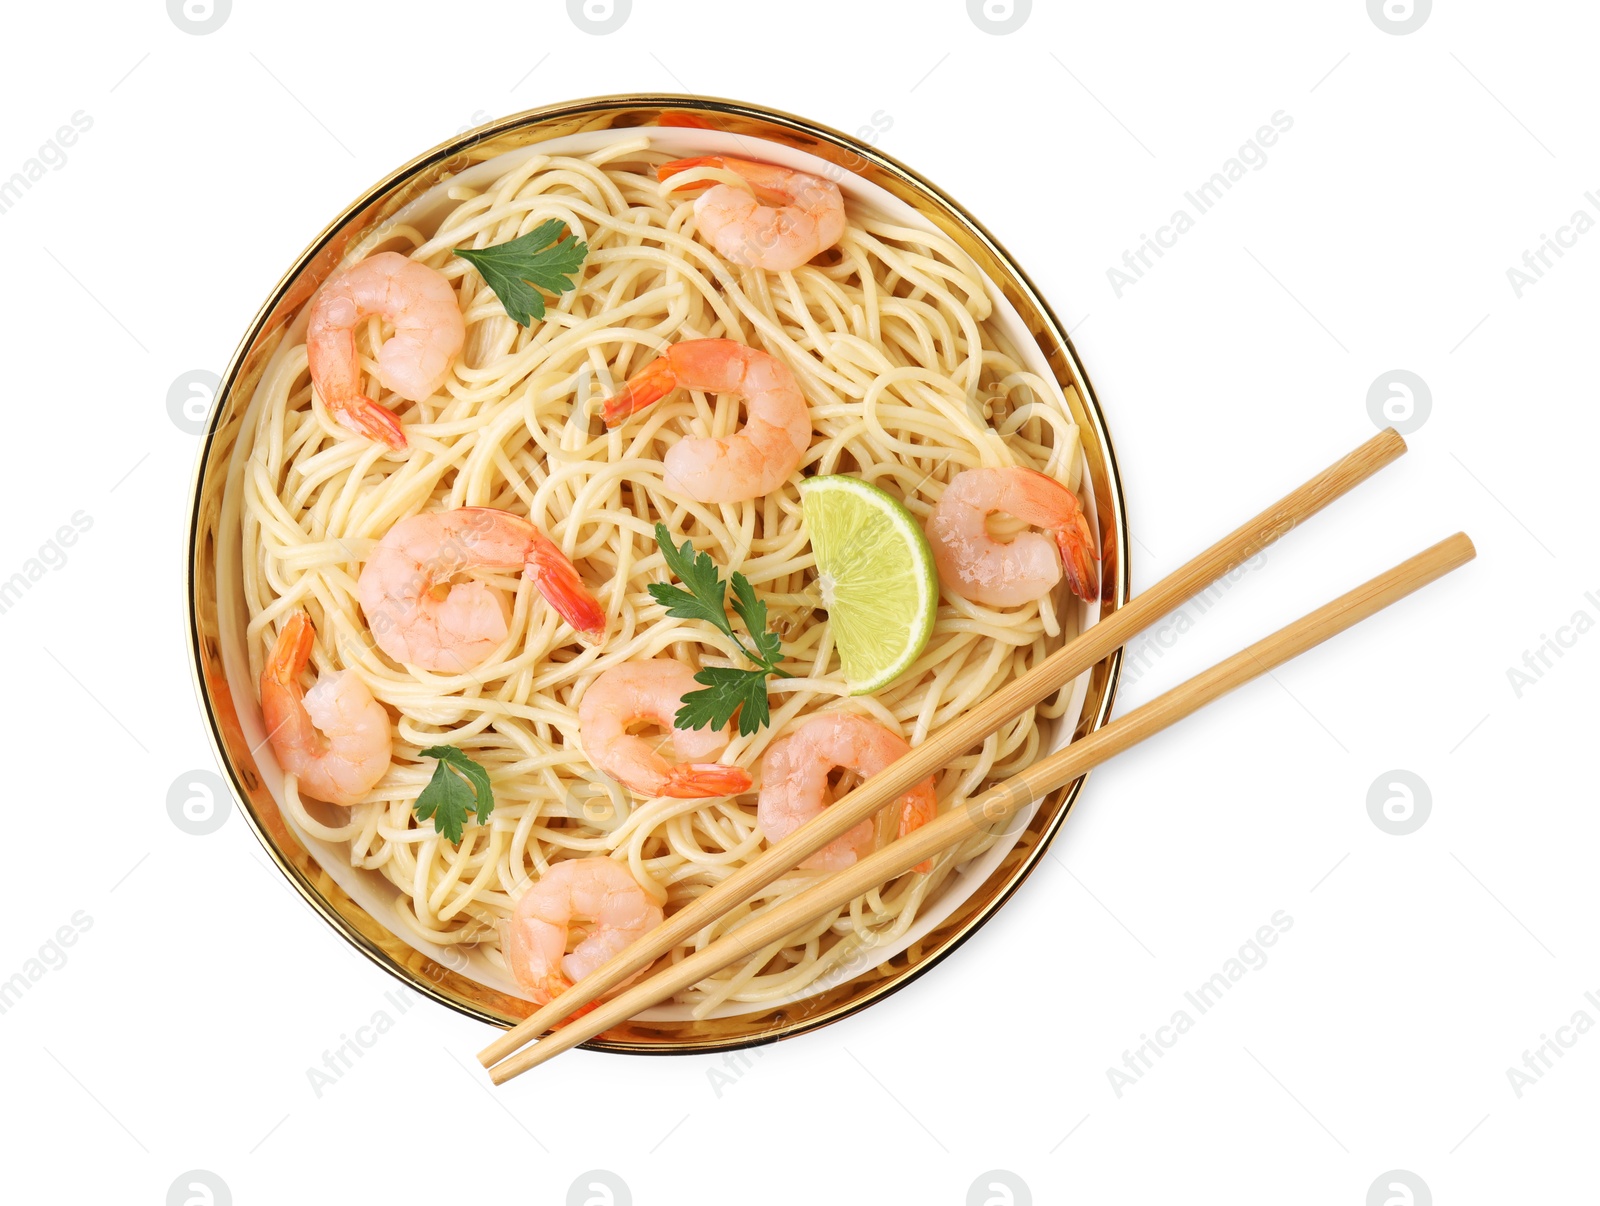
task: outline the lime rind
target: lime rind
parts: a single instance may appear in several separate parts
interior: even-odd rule
[[[869,694],[890,684],[912,665],[924,650],[934,628],[939,598],[938,579],[931,552],[921,528],[903,504],[878,487],[844,474],[807,478],[801,485],[803,514],[842,667],[853,694]]]

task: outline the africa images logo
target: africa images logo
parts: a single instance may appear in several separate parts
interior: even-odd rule
[[[1541,282],[1549,271],[1564,257],[1567,251],[1576,247],[1578,240],[1597,226],[1595,214],[1600,213],[1600,197],[1592,190],[1584,193],[1584,200],[1594,212],[1584,208],[1575,209],[1566,223],[1556,227],[1554,236],[1541,232],[1536,246],[1523,252],[1520,266],[1513,265],[1506,270],[1506,276],[1517,300],[1522,300],[1527,289]]]
[[[72,113],[69,123],[62,124],[50,138],[46,139],[22,165],[7,178],[0,178],[0,215],[8,213],[36,183],[44,179],[48,171],[58,171],[65,167],[69,158],[67,149],[73,147],[81,136],[93,127],[94,118],[82,109]]]
[[[1295,119],[1280,108],[1270,116],[1270,124],[1263,124],[1210,177],[1183,195],[1187,206],[1175,209],[1167,223],[1157,227],[1153,236],[1141,232],[1137,248],[1123,252],[1122,267],[1110,266],[1105,272],[1116,296],[1120,301],[1126,288],[1139,283],[1160,258],[1176,246],[1179,239],[1197,226],[1200,218],[1210,212],[1234,186],[1251,172],[1260,171],[1270,161],[1267,149],[1275,145],[1281,136],[1293,128]]]

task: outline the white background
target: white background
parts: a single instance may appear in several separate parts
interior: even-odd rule
[[[1595,674],[1600,636],[1585,634],[1519,696],[1507,671],[1580,610],[1600,620],[1594,516],[1594,318],[1600,234],[1587,234],[1518,298],[1506,272],[1600,189],[1593,126],[1593,5],[1443,1],[1414,34],[1384,33],[1359,1],[1040,5],[1013,35],[981,30],[960,2],[677,5],[641,0],[617,33],[591,35],[554,2],[350,4],[241,0],[213,34],[184,33],[156,0],[10,7],[0,179],[19,169],[80,109],[93,125],[1,218],[10,437],[0,579],[11,576],[80,510],[93,525],[0,621],[11,722],[3,981],[79,912],[91,925],[0,1019],[8,1199],[163,1203],[180,1172],[204,1169],[238,1202],[457,1199],[560,1202],[584,1170],[610,1169],[638,1202],[962,1201],[986,1169],[1026,1186],[969,1200],[1361,1204],[1385,1170],[1409,1170],[1439,1203],[1578,1200],[1593,1189],[1599,1035],[1586,1034],[1519,1098],[1506,1073],[1600,992],[1593,919]],[[1095,774],[1049,858],[983,934],[911,988],[858,1018],[732,1064],[575,1053],[494,1093],[472,1061],[490,1031],[426,1002],[398,1016],[391,980],[347,948],[280,880],[237,813],[209,837],[185,834],[167,818],[168,786],[212,761],[189,679],[182,621],[184,523],[196,438],[168,418],[168,385],[190,369],[221,370],[259,302],[322,224],[381,174],[467,125],[543,103],[628,90],[694,91],[766,103],[850,131],[891,118],[878,143],[952,192],[1008,244],[1071,327],[1110,420],[1130,503],[1136,590],[1373,432],[1367,388],[1394,367],[1420,374],[1433,403],[1404,460],[1272,551],[1120,696],[1121,711],[1458,527],[1478,541],[1476,564]],[[1116,295],[1106,273],[1280,109],[1294,126],[1139,282]],[[1106,1075],[1280,909],[1294,921],[1268,955],[1120,1097]],[[1368,817],[1368,788],[1396,768],[1422,777],[1433,805],[1420,830],[1393,837]],[[319,1098],[306,1070],[380,1009],[396,1024]]]

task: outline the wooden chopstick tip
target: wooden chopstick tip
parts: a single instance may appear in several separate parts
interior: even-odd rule
[[[1462,565],[1475,559],[1478,554],[1474,543],[1465,531],[1459,531],[1440,543],[1450,546],[1455,557],[1455,565]]]
[[[1391,426],[1382,430],[1376,438],[1382,441],[1386,449],[1392,450],[1391,456],[1397,457],[1408,451],[1408,445],[1402,434],[1395,427]]]
[[[485,1069],[492,1083],[497,1086],[503,1085],[508,1080],[515,1076],[516,1072],[507,1066],[506,1062],[502,1061]],[[531,1047],[537,1044],[530,1044]]]

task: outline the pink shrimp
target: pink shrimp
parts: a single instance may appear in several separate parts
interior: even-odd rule
[[[705,503],[739,502],[761,497],[786,482],[799,466],[810,444],[812,429],[808,405],[787,365],[764,352],[723,338],[680,342],[631,378],[621,392],[605,402],[603,415],[610,427],[680,388],[743,396],[747,411],[746,427],[733,435],[720,438],[682,438],[664,456],[666,486]]]
[[[378,352],[378,377],[383,386],[410,401],[425,401],[441,387],[465,341],[465,326],[453,286],[440,272],[398,253],[383,252],[354,264],[328,281],[319,292],[309,313],[306,342],[309,372],[317,392],[333,417],[350,429],[400,450],[408,443],[396,415],[362,393],[360,364],[355,341],[355,328],[361,320],[376,313],[395,327],[395,333]]]
[[[750,185],[750,192],[727,184],[714,184],[694,202],[694,223],[723,260],[772,272],[791,272],[836,244],[845,231],[845,199],[835,183],[810,173],[725,155],[701,155],[659,165],[655,178],[664,181],[692,168],[724,168]]]
[[[586,689],[578,709],[583,750],[594,767],[644,796],[691,799],[733,796],[751,788],[751,777],[743,768],[711,762],[730,742],[730,728],[692,730],[675,727],[674,718],[684,694],[699,689],[692,667],[672,659],[628,661],[605,671]],[[672,764],[656,751],[659,743],[627,732],[629,726],[646,720],[670,731],[673,750],[682,763]]]
[[[396,523],[374,550],[362,570],[357,587],[361,605],[378,647],[397,661],[444,673],[463,673],[483,662],[508,635],[509,606],[504,592],[475,580],[449,585],[454,575],[476,568],[500,571],[521,570],[549,604],[582,636],[598,642],[606,631],[605,613],[568,558],[529,520],[494,508],[470,507],[416,515]]]
[[[721,256],[735,264],[773,271],[791,271],[838,243],[846,224],[843,196],[837,185],[818,176],[771,164],[715,155],[682,159],[662,165],[657,172],[661,182],[688,169],[706,167],[725,169],[738,175],[751,187],[749,192],[728,184],[715,184],[696,200],[695,213],[697,227]]]
[[[558,861],[521,896],[511,918],[501,924],[502,950],[515,979],[536,1003],[544,1005],[663,921],[663,910],[643,889],[626,866],[604,855]],[[587,934],[570,953],[565,952],[573,920],[590,922]]]
[[[308,691],[301,688],[299,676],[309,661],[315,635],[309,615],[297,611],[286,620],[260,678],[262,711],[271,746],[283,770],[296,776],[303,793],[339,806],[359,802],[385,775],[393,755],[390,717],[353,669],[322,676]]]
[[[771,743],[762,759],[762,783],[757,806],[757,821],[769,842],[778,842],[817,816],[829,802],[829,773],[842,767],[864,778],[878,772],[911,749],[901,737],[874,721],[851,713],[823,713],[808,718],[797,730]],[[802,867],[832,871],[848,867],[873,848],[877,828],[871,819],[861,822],[801,863]],[[900,802],[897,830],[902,837],[932,820],[937,808],[932,776],[905,793]],[[932,863],[924,861],[915,870],[927,871]]]
[[[1072,592],[1088,602],[1099,597],[1098,572],[1094,533],[1075,495],[1056,479],[1026,467],[969,469],[956,475],[930,514],[925,527],[942,583],[956,595],[988,606],[1007,607],[1033,601],[1047,594],[1065,574]],[[987,529],[988,517],[1000,511],[1045,530],[1048,535],[1025,531],[1006,543],[996,540]]]

